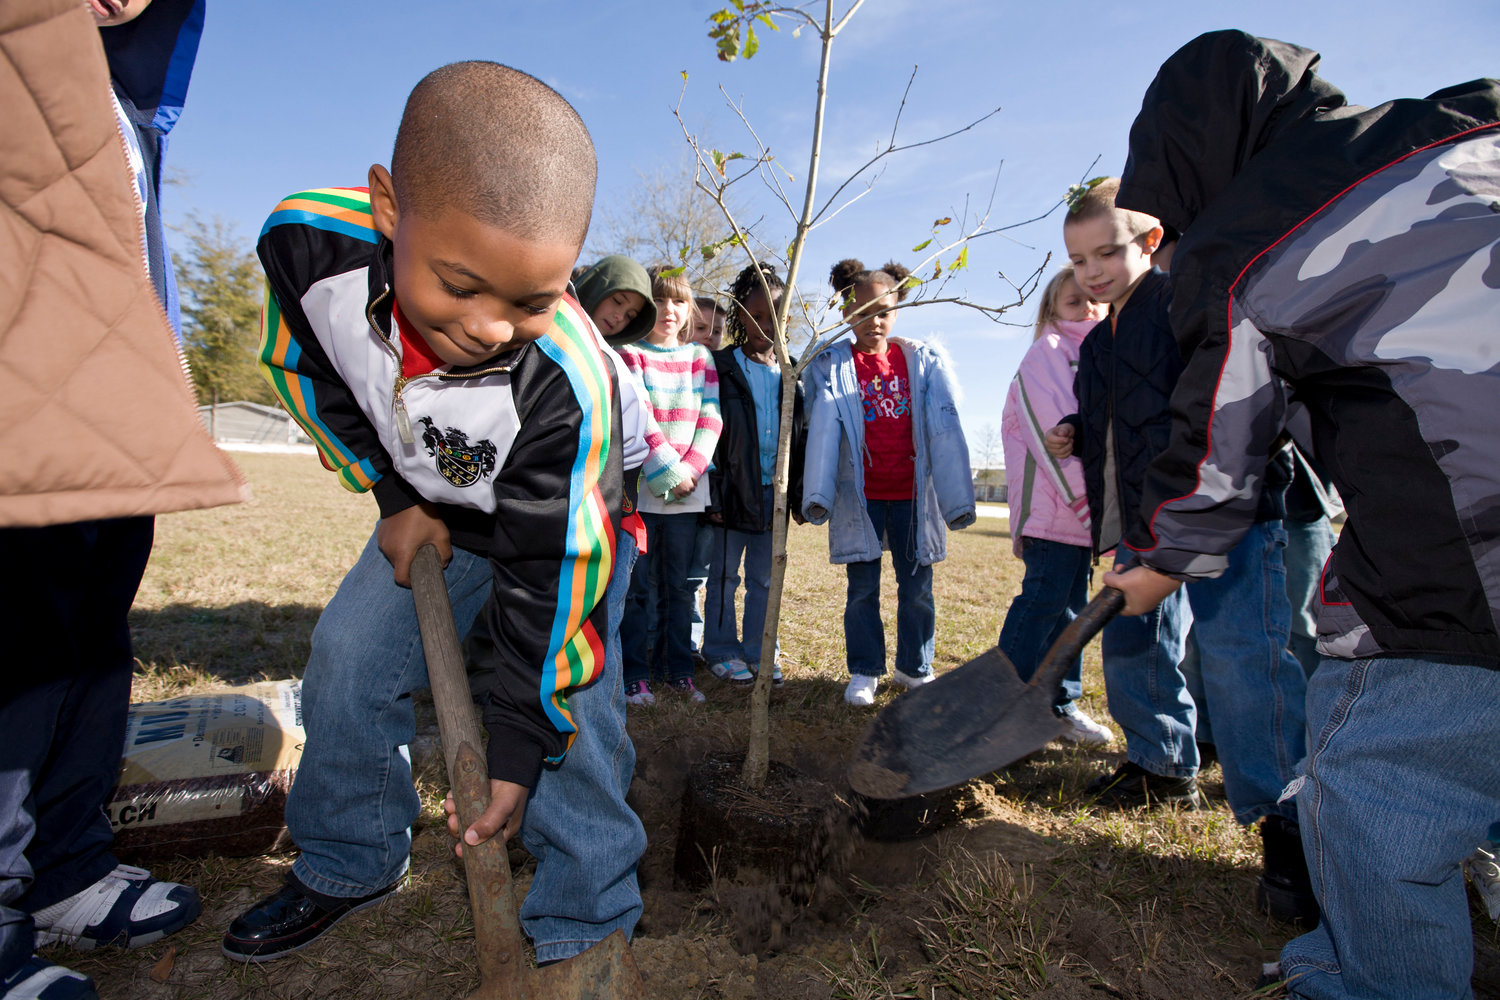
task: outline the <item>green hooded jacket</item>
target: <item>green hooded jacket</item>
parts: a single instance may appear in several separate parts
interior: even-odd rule
[[[610,255],[601,259],[576,280],[574,285],[579,303],[592,318],[595,308],[617,290],[638,292],[645,299],[645,304],[633,321],[620,333],[604,338],[610,346],[616,348],[639,341],[655,326],[656,311],[652,295],[652,286],[646,270],[634,260],[620,255]]]

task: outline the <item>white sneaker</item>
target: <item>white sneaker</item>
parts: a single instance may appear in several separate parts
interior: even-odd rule
[[[742,659],[732,658],[710,664],[710,671],[718,678],[727,682],[739,685],[748,685],[754,682],[754,674],[750,668]]]
[[[874,704],[878,681],[876,677],[861,675],[854,675],[849,682],[844,693],[844,699],[846,703],[860,707],[868,707]]]
[[[0,980],[0,996],[8,1000],[99,1000],[93,981],[85,975],[33,955],[9,975]]]
[[[1500,920],[1500,860],[1497,860],[1497,849],[1495,843],[1487,842],[1478,848],[1464,863],[1463,867],[1468,874],[1485,905],[1491,920]]]
[[[931,682],[935,679],[935,675],[930,671],[924,674],[910,675],[899,670],[895,670],[892,678],[893,682],[907,688],[916,688]]]
[[[91,886],[68,898],[34,913],[35,940],[38,947],[59,943],[81,950],[90,950],[105,945],[117,944],[127,948],[136,948],[155,942],[192,922],[201,912],[201,898],[190,886],[156,880],[146,870],[118,864],[113,871]]]
[[[1061,735],[1063,740],[1086,746],[1103,746],[1112,742],[1114,735],[1110,729],[1094,720],[1071,702],[1059,712],[1059,717],[1067,727]]]

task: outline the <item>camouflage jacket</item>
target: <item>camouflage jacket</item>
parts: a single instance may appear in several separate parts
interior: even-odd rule
[[[1156,215],[1185,234],[1173,262],[1173,331],[1190,359],[1174,397],[1172,442],[1149,470],[1141,516],[1126,539],[1146,564],[1186,581],[1216,574],[1254,514],[1266,455],[1280,436],[1289,401],[1307,405],[1316,454],[1346,501],[1349,520],[1323,575],[1318,627],[1320,651],[1345,658],[1400,653],[1500,664],[1500,427],[1493,416],[1500,386],[1500,82],[1480,81],[1371,109],[1344,107],[1343,96],[1314,75],[1317,53],[1229,31],[1199,38],[1170,59],[1154,82],[1135,125],[1118,204]],[[1181,164],[1181,149],[1209,150]]]

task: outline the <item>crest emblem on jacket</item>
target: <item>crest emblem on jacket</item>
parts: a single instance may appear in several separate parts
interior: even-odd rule
[[[429,417],[423,417],[419,419],[423,427],[422,440],[428,454],[435,457],[437,469],[446,481],[457,487],[466,487],[480,481],[494,470],[497,450],[492,442],[483,440],[470,444],[464,431],[450,427],[440,432]]]

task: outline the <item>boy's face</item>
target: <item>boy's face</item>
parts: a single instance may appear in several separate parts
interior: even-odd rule
[[[445,208],[428,217],[398,211],[388,171],[377,165],[370,170],[371,211],[377,228],[393,242],[393,285],[403,316],[443,362],[459,366],[476,366],[547,333],[557,306],[568,286],[569,276],[580,249],[577,245],[542,243],[520,237],[454,208]]]
[[[1122,303],[1140,280],[1152,267],[1150,256],[1160,241],[1162,231],[1159,227],[1133,237],[1119,212],[1078,221],[1067,221],[1064,225],[1064,239],[1077,282],[1088,295],[1099,302],[1113,305]]]
[[[602,333],[608,336],[615,336],[622,332],[634,321],[646,304],[646,298],[638,292],[630,290],[617,290],[608,295],[595,308],[591,317]]]

